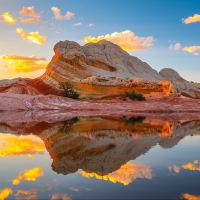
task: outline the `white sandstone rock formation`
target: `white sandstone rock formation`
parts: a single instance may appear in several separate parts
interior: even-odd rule
[[[55,81],[60,82],[65,81],[69,81],[74,84],[76,89],[83,93],[107,94],[120,92],[126,90],[129,88],[149,93],[152,91],[162,91],[163,89],[162,85],[167,86],[171,84],[166,80],[164,84],[163,77],[158,72],[150,67],[147,63],[143,62],[136,57],[130,55],[118,46],[108,41],[104,40],[97,43],[89,43],[81,47],[78,43],[66,40],[58,42],[54,47],[55,54],[48,66],[46,71],[42,78],[44,81],[55,85]]]
[[[176,94],[181,94],[185,96],[198,97],[200,97],[200,89],[196,88],[193,84],[188,81],[187,81],[180,76],[175,70],[168,68],[163,68],[159,73],[164,79],[165,80],[171,80],[173,84],[173,92]]]

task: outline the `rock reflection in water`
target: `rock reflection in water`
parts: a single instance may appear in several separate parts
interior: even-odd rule
[[[150,119],[142,117],[134,117],[130,118],[122,117],[101,116],[97,117],[82,117],[71,119],[71,121],[63,125],[62,123],[50,130],[45,131],[40,134],[50,155],[53,160],[52,169],[58,173],[61,173],[65,175],[70,173],[74,173],[80,169],[88,173],[95,173],[101,176],[103,176],[118,170],[130,160],[134,160],[141,155],[146,153],[149,149],[157,144],[164,148],[170,148],[176,145],[183,137],[193,134],[200,129],[200,121],[193,121],[188,123],[168,122]],[[66,128],[66,132],[62,131]]]
[[[183,138],[188,135],[199,134],[200,126],[199,116],[194,114],[189,117],[190,121],[187,120],[187,116],[180,114],[168,114],[145,114],[145,116],[139,116],[133,115],[125,116],[117,114],[115,115],[103,116],[102,114],[98,116],[88,117],[89,113],[84,114],[87,116],[75,116],[74,113],[52,113],[44,115],[44,114],[38,113],[32,113],[26,114],[27,118],[23,117],[17,117],[17,115],[12,114],[12,120],[3,121],[0,116],[0,132],[4,133],[23,134],[23,135],[32,134],[39,136],[44,142],[45,146],[53,161],[52,164],[52,168],[55,172],[65,174],[74,173],[81,169],[83,173],[89,177],[94,176],[94,172],[98,178],[98,176],[105,176],[118,170],[127,164],[131,160],[133,160],[149,151],[154,146],[158,144],[164,148],[170,148],[176,145]],[[124,181],[124,184],[128,184],[129,182]],[[4,115],[7,120],[9,116]],[[133,176],[132,180],[138,177]],[[148,177],[152,177],[150,172]],[[143,174],[141,177],[147,178]],[[13,120],[14,116],[17,120]],[[21,112],[20,116],[24,115]]]

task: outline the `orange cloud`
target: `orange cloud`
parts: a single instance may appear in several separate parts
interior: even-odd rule
[[[174,165],[174,166],[171,167],[171,166],[168,167],[171,173],[172,170],[177,173],[179,173],[181,169],[179,166]]]
[[[184,198],[188,200],[200,200],[200,196],[191,195],[186,193],[182,195],[183,197]]]
[[[181,47],[180,43],[176,43],[173,47],[172,43],[169,48],[171,50],[180,50],[181,48]]]
[[[12,189],[10,188],[5,188],[2,190],[0,190],[0,199],[3,200],[9,196],[9,195],[13,193]]]
[[[180,167],[175,165],[174,166],[170,166],[168,167],[171,173],[172,170],[177,173],[179,173],[181,169],[181,168],[187,170],[196,171],[200,171],[200,165],[198,160],[196,160],[192,163],[189,163],[185,164]]]
[[[200,22],[200,15],[198,14],[194,14],[194,16],[191,16],[185,19],[183,19],[183,23],[188,24],[198,22]]]
[[[21,194],[25,195],[29,195],[36,194],[42,192],[42,190],[34,189],[30,189],[32,190],[17,190],[17,194],[16,192],[15,196],[19,196]]]
[[[29,195],[31,196],[21,197],[16,197],[15,200],[39,200],[36,195]]]
[[[183,170],[184,169],[195,171],[200,171],[200,164],[198,167],[199,162],[200,161],[196,160],[192,163],[189,163],[182,166]]]
[[[17,20],[15,19],[14,18],[12,15],[7,12],[3,14],[0,16],[0,22],[5,22],[11,25],[15,24]]]
[[[147,166],[139,164],[133,164],[128,162],[124,165],[118,170],[107,175],[103,176],[101,176],[95,173],[88,173],[82,170],[80,172],[83,177],[88,178],[94,177],[97,179],[103,180],[110,181],[114,183],[118,182],[123,184],[126,185],[130,184],[132,181],[138,178],[142,178],[151,179],[152,177],[151,169]]]
[[[60,198],[63,200],[71,200],[71,199],[67,194],[63,194],[55,193],[56,194],[52,194],[51,200],[58,200]]]
[[[154,39],[152,38],[154,37],[139,37],[135,35],[132,31],[128,30],[127,30],[123,32],[115,32],[110,35],[111,34],[103,35],[99,36],[95,38],[96,37],[89,36],[85,37],[82,41],[84,43],[94,42],[95,43],[100,41],[101,40],[106,40],[114,43],[118,45],[124,50],[128,51],[143,50],[147,49],[151,46]]]
[[[196,51],[200,50],[200,46],[192,46],[188,47],[185,47],[181,50],[183,50],[189,53],[194,53],[194,55],[198,55],[198,52]]]
[[[46,36],[42,36],[38,34],[40,33],[36,32],[25,33],[23,29],[21,28],[17,28],[16,31],[22,38],[23,39],[28,42],[34,43],[37,44],[44,44],[45,40],[46,40]]]
[[[31,18],[25,18],[27,19],[20,18],[21,22],[24,23],[32,23],[39,24],[43,22],[39,19]]]
[[[72,25],[72,26],[76,27],[82,25],[82,23],[80,22],[77,23]]]
[[[34,200],[38,199],[36,195],[38,195],[36,194],[44,191],[36,189],[32,189],[30,190],[18,190],[16,194],[14,195],[16,196],[15,200],[21,200],[25,199],[23,200],[27,199],[25,200],[30,199],[34,199]],[[29,195],[24,197],[23,197],[20,195]]]
[[[21,11],[18,13],[22,16],[30,16],[36,18],[40,18],[43,13],[44,12],[35,13],[34,8],[34,6],[30,7],[23,7]]]
[[[1,140],[3,143],[1,148],[3,149],[1,150],[0,151],[0,156],[4,157],[9,156],[26,156],[33,157],[36,153],[40,154],[44,153],[45,147],[43,143],[35,140],[29,136],[22,136],[18,137],[13,135],[11,135],[8,137],[4,135],[2,136],[1,134]]]
[[[21,184],[19,183],[23,180],[32,181],[36,181],[37,177],[45,176],[44,175],[44,174],[41,168],[32,168],[34,169],[26,170],[24,171],[19,173],[19,174],[12,182],[13,185],[16,185]]]
[[[6,55],[2,55],[4,56],[0,56],[0,60],[5,61],[5,66],[12,67],[12,68],[7,71],[10,72],[17,73],[22,72],[30,72],[42,69],[45,69],[48,64],[45,58],[37,58],[37,56],[22,56],[16,55],[12,56]]]
[[[67,12],[64,17],[63,15],[62,17],[60,9],[56,7],[52,7],[51,10],[53,11],[54,15],[57,20],[72,20],[70,19],[74,18],[75,14],[69,11],[67,11]]]

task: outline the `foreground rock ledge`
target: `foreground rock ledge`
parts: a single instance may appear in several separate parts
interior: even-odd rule
[[[28,95],[14,94],[0,93],[0,111],[23,110],[66,110],[70,111],[77,110],[98,110],[105,111],[109,110],[116,111],[120,110],[132,112],[200,112],[200,99],[193,99],[185,97],[172,97],[164,96],[147,98],[147,100],[142,102],[136,101],[131,101],[111,100],[95,102],[83,102],[63,97],[52,95],[33,95],[35,96]]]

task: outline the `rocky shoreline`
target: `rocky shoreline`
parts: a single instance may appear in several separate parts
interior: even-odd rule
[[[110,111],[117,112],[115,111],[134,112],[200,112],[200,99],[194,99],[182,96],[182,97],[171,96],[169,97],[163,94],[159,96],[157,94],[146,97],[146,101],[133,101],[129,100],[125,101],[118,99],[105,100],[93,101],[79,101],[71,99],[64,97],[53,95],[26,95],[18,94],[0,93],[0,111],[9,111],[32,110],[54,110],[77,111],[104,111],[106,114],[106,111]]]

